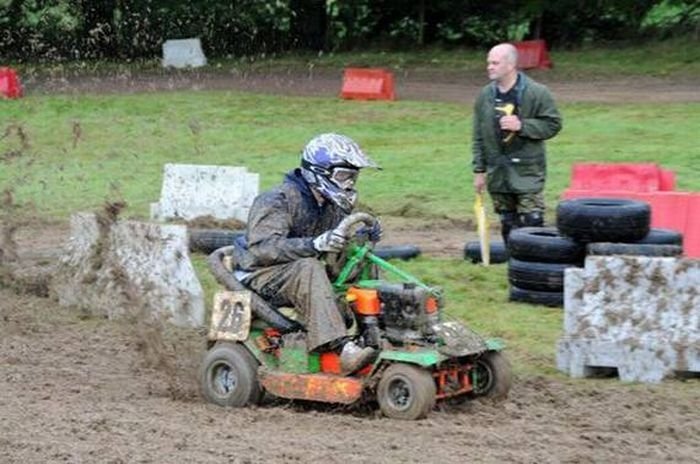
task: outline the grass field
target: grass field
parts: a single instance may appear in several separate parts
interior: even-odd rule
[[[13,190],[17,201],[39,214],[60,217],[78,209],[92,208],[117,195],[128,201],[130,216],[147,217],[149,203],[158,200],[163,163],[185,163],[243,165],[261,174],[262,189],[277,184],[284,172],[297,164],[299,150],[310,137],[322,131],[339,131],[356,138],[384,169],[361,176],[361,201],[379,214],[467,219],[473,199],[470,168],[471,107],[451,104],[411,102],[367,103],[315,98],[282,97],[220,92],[182,92],[128,95],[38,96],[3,102],[0,129],[5,135],[0,142],[0,188]],[[700,119],[700,104],[629,104],[571,104],[560,107],[564,117],[564,131],[548,144],[549,173],[546,199],[551,213],[562,190],[568,185],[572,163],[579,161],[612,161],[657,162],[677,172],[679,190],[700,190],[700,166],[697,162],[697,143],[693,134]]]
[[[382,216],[470,220],[473,197],[470,163],[471,108],[453,104],[412,102],[366,103],[314,98],[268,96],[225,92],[174,92],[130,95],[38,96],[0,102],[0,191],[12,192],[16,206],[10,214],[65,219],[73,211],[97,209],[107,200],[126,199],[128,217],[148,218],[148,204],[158,200],[164,163],[243,165],[261,175],[262,190],[276,184],[287,170],[297,165],[299,150],[310,137],[323,131],[339,131],[354,137],[384,169],[361,176],[361,203]],[[653,161],[677,172],[679,190],[700,190],[700,166],[695,135],[700,121],[700,104],[629,104],[562,104],[564,131],[548,144],[549,173],[546,197],[550,222],[558,196],[568,184],[572,163],[579,161]],[[422,259],[401,265],[430,283],[444,286],[451,314],[467,319],[478,330],[507,340],[518,371],[553,374],[554,345],[561,328],[561,311],[507,302],[505,266],[477,267],[460,260]],[[205,276],[202,260],[196,260],[209,294],[214,286]]]

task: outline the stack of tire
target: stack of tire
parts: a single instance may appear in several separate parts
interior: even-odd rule
[[[548,306],[563,306],[564,270],[570,267],[582,267],[585,256],[585,245],[564,236],[554,227],[526,227],[513,230],[509,235],[508,246],[509,257],[508,264],[509,296],[510,301],[524,302]]]
[[[674,230],[650,228],[651,209],[647,203],[625,199],[597,198],[583,198],[561,201],[557,208],[557,228],[525,228],[513,230],[509,238],[508,248],[510,255],[508,274],[511,300],[553,306],[562,306],[563,299],[564,270],[568,267],[581,267],[587,255],[625,255],[667,257],[682,255],[682,235]]]
[[[635,200],[603,198],[583,198],[559,202],[557,210],[557,227],[560,233],[580,243],[586,244],[586,255],[625,255],[659,257],[673,257],[682,255],[682,234],[673,230],[650,227],[651,209],[647,203]]]

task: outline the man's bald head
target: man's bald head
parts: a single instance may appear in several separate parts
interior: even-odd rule
[[[501,57],[508,62],[514,66],[517,66],[518,54],[516,47],[509,43],[503,43],[493,47],[490,52],[489,55],[492,53]]]
[[[518,55],[517,50],[512,44],[506,43],[494,46],[490,51],[487,60],[487,68],[489,79],[494,80],[499,83],[509,83],[514,80],[517,75],[517,63]]]

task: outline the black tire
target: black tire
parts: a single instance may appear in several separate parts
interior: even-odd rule
[[[564,292],[551,292],[541,291],[522,289],[511,285],[509,292],[509,300],[515,302],[521,302],[551,307],[563,307]]]
[[[208,254],[222,247],[233,245],[235,240],[239,237],[244,236],[246,232],[242,230],[212,229],[189,229],[189,240],[188,244],[190,252],[196,252]]]
[[[502,352],[494,351],[489,351],[476,360],[474,366],[476,381],[473,387],[473,393],[475,396],[486,397],[497,400],[503,399],[507,397],[512,386],[512,368],[507,358]]]
[[[372,250],[375,255],[386,260],[395,259],[408,260],[420,256],[421,252],[419,247],[412,245],[402,245],[400,246],[378,246]]]
[[[642,244],[674,245],[683,246],[683,234],[671,229],[655,228],[651,228],[648,234],[642,239],[633,243]]]
[[[497,264],[505,262],[508,260],[508,253],[504,244],[502,241],[490,242],[490,264]],[[464,250],[464,259],[468,260],[475,264],[482,262],[480,241],[471,241],[466,243]]]
[[[377,389],[377,400],[383,414],[389,418],[405,420],[414,420],[424,418],[433,409],[436,399],[436,385],[429,371],[412,365],[401,363],[396,363],[389,366],[381,376]]]
[[[602,256],[621,255],[653,257],[674,257],[681,256],[683,252],[682,246],[674,245],[653,244],[643,243],[612,243],[599,242],[595,243],[591,243],[587,245],[587,252],[589,255]]]
[[[631,242],[643,239],[649,232],[650,217],[651,211],[647,203],[633,200],[602,198],[584,198],[559,202],[557,209],[557,228],[561,234],[580,242]]]
[[[258,404],[264,395],[257,378],[258,362],[243,345],[236,343],[220,342],[210,349],[204,358],[200,376],[202,393],[207,400],[218,405],[226,407],[240,407],[252,404]]]
[[[510,257],[526,261],[557,263],[582,263],[585,256],[585,246],[567,237],[561,236],[555,227],[525,227],[512,230],[509,237],[508,250]]]
[[[508,265],[508,276],[510,284],[521,289],[551,292],[563,292],[564,274],[565,269],[571,267],[576,267],[575,265],[562,263],[546,263],[522,261],[511,258]]]

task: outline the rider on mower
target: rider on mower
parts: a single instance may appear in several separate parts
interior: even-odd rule
[[[287,173],[281,185],[258,196],[251,207],[247,227],[247,248],[237,247],[235,258],[237,263],[236,278],[271,304],[278,307],[293,307],[307,331],[306,340],[308,352],[339,351],[343,373],[351,373],[365,366],[376,355],[372,347],[361,347],[347,337],[346,326],[322,258],[327,253],[342,253],[348,238],[336,230],[339,223],[352,212],[357,200],[355,185],[360,169],[369,167],[378,168],[351,138],[337,134],[329,133],[319,135],[308,142],[301,155],[301,166]],[[378,221],[369,232],[370,240],[377,242],[382,234]]]

